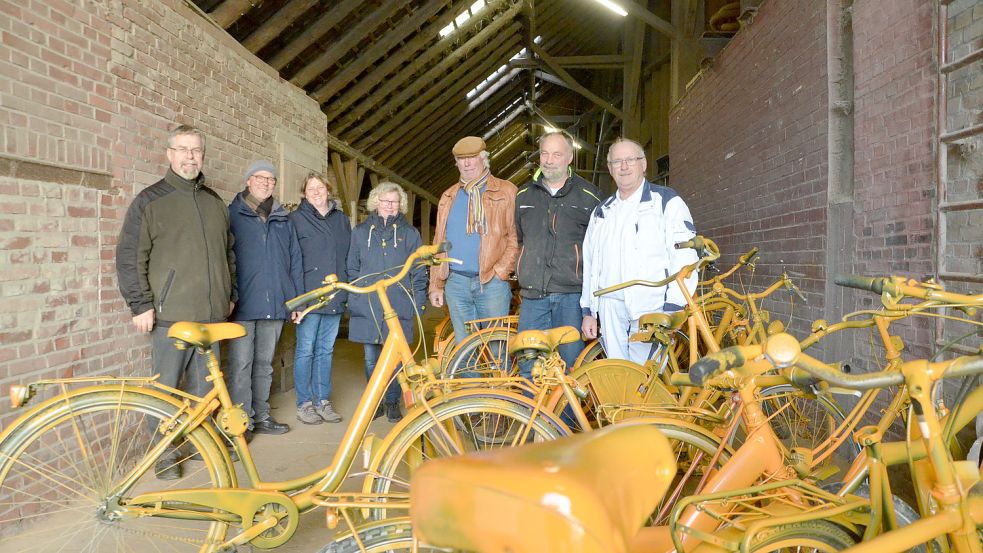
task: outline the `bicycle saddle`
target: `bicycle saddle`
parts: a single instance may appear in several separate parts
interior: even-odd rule
[[[176,322],[169,329],[168,336],[194,346],[206,348],[219,341],[241,337],[247,335],[244,326],[234,323],[208,323],[186,322]]]
[[[533,350],[545,353],[553,352],[561,345],[574,342],[580,339],[580,331],[572,326],[563,326],[547,330],[525,330],[518,333],[509,340],[509,353],[513,354],[525,350]]]
[[[429,545],[486,553],[508,551],[515,553],[553,551],[588,553],[622,553],[656,507],[676,473],[675,457],[668,441],[658,430],[649,425],[624,423],[546,443],[529,445],[464,456],[429,460],[414,474],[411,484],[411,516],[414,529]]]
[[[682,327],[686,322],[688,318],[688,313],[685,310],[672,313],[651,313],[645,314],[640,317],[638,326],[639,330],[631,335],[630,342],[652,342],[654,334],[659,331],[663,332],[676,330]]]

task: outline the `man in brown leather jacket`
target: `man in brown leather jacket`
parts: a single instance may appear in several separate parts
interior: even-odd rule
[[[435,238],[435,243],[452,242],[451,256],[463,262],[459,264],[440,264],[431,271],[429,293],[430,302],[436,307],[442,307],[446,301],[458,343],[467,335],[464,325],[469,320],[507,316],[512,295],[508,277],[513,272],[518,254],[518,245],[514,218],[516,186],[508,181],[490,175],[489,158],[484,141],[478,137],[465,137],[456,143],[452,151],[460,174],[460,180],[443,193],[438,203]]]

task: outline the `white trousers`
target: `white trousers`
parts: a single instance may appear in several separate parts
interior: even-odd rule
[[[614,359],[626,359],[642,365],[647,361],[652,350],[651,344],[640,342],[629,343],[629,338],[631,334],[638,331],[638,319],[631,320],[624,300],[602,297],[599,300],[600,338],[607,358]]]

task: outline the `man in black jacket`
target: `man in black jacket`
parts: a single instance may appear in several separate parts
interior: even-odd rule
[[[582,242],[593,210],[600,201],[597,188],[572,171],[570,165],[573,159],[573,142],[565,133],[553,132],[540,137],[540,167],[531,181],[522,186],[516,196],[516,223],[520,253],[516,269],[522,297],[518,330],[552,328],[567,325],[580,329],[582,317],[579,301],[582,285]],[[585,345],[579,340],[560,347],[560,354],[569,367]],[[528,377],[529,367],[521,366],[521,372]]]
[[[217,322],[226,320],[235,300],[235,263],[229,226],[229,213],[224,201],[205,184],[205,178],[201,171],[205,148],[204,135],[195,127],[180,125],[169,135],[166,151],[169,167],[163,179],[141,191],[134,199],[127,212],[118,240],[116,259],[119,288],[131,311],[133,323],[138,331],[151,334],[153,368],[162,384],[176,388],[183,382],[182,389],[197,396],[204,396],[210,386],[205,380],[207,370],[203,357],[195,355],[195,349],[178,350],[167,336],[170,324],[180,321]],[[181,478],[181,465],[165,463],[157,475],[164,479]]]

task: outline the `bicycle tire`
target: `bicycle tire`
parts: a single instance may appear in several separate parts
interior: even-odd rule
[[[831,522],[820,520],[812,520],[778,526],[764,530],[751,542],[749,550],[755,553],[794,552],[799,553],[812,552],[831,553],[843,550],[856,544],[856,540],[851,534],[841,527]]]
[[[364,492],[387,493],[395,486],[405,491],[415,468],[430,458],[482,451],[517,445],[520,431],[528,425],[531,431],[525,443],[552,440],[570,433],[558,419],[543,411],[533,420],[531,407],[522,397],[506,392],[487,391],[460,395],[430,405],[430,411],[417,409],[408,413],[387,438],[381,452],[374,457],[363,485]],[[381,518],[381,513],[375,513],[372,518]],[[449,443],[447,436],[458,441]]]
[[[386,552],[413,551],[414,542],[411,525],[408,519],[400,518],[374,522],[360,526],[357,530],[359,539],[363,542],[364,549],[359,546],[351,532],[336,538],[330,543],[320,549],[318,553],[381,553]],[[425,552],[446,552],[446,549],[436,549],[420,545],[417,551]]]
[[[666,526],[671,512],[671,505],[676,499],[696,493],[699,482],[708,471],[720,469],[730,458],[733,451],[726,446],[722,447],[718,439],[707,431],[698,431],[682,422],[668,419],[635,418],[617,424],[646,424],[656,426],[670,442],[676,457],[677,474],[649,520],[648,526]],[[695,461],[698,465],[690,471]]]
[[[66,393],[44,402],[6,431],[0,441],[0,497],[11,499],[0,502],[0,526],[7,530],[0,535],[0,550],[36,551],[45,550],[138,551],[159,550],[161,539],[173,550],[212,552],[223,542],[229,525],[224,522],[143,516],[114,518],[107,515],[107,504],[126,504],[126,497],[108,498],[105,494],[157,443],[155,430],[165,421],[176,420],[180,407],[176,399],[133,389],[99,387]],[[163,488],[220,487],[235,486],[235,477],[215,430],[201,426],[191,430],[176,447],[182,472],[180,479],[163,482],[156,479],[154,466],[139,477],[127,494]],[[203,462],[189,460],[197,453]]]
[[[796,387],[786,383],[761,389],[758,393],[763,411],[771,417],[770,424],[773,430],[786,449],[790,451],[793,447],[814,450],[831,436],[845,419],[845,414],[836,402],[824,395],[808,396]],[[832,463],[845,470],[862,450],[851,435],[827,458],[818,467]]]
[[[470,334],[455,347],[449,357],[443,373],[443,378],[459,378],[469,376],[500,377],[513,376],[519,372],[518,363],[508,355],[508,341],[516,333],[507,327],[493,327]]]
[[[568,368],[571,373],[581,366],[601,359],[605,359],[606,355],[600,340],[595,339],[589,342],[577,357],[572,367]]]

